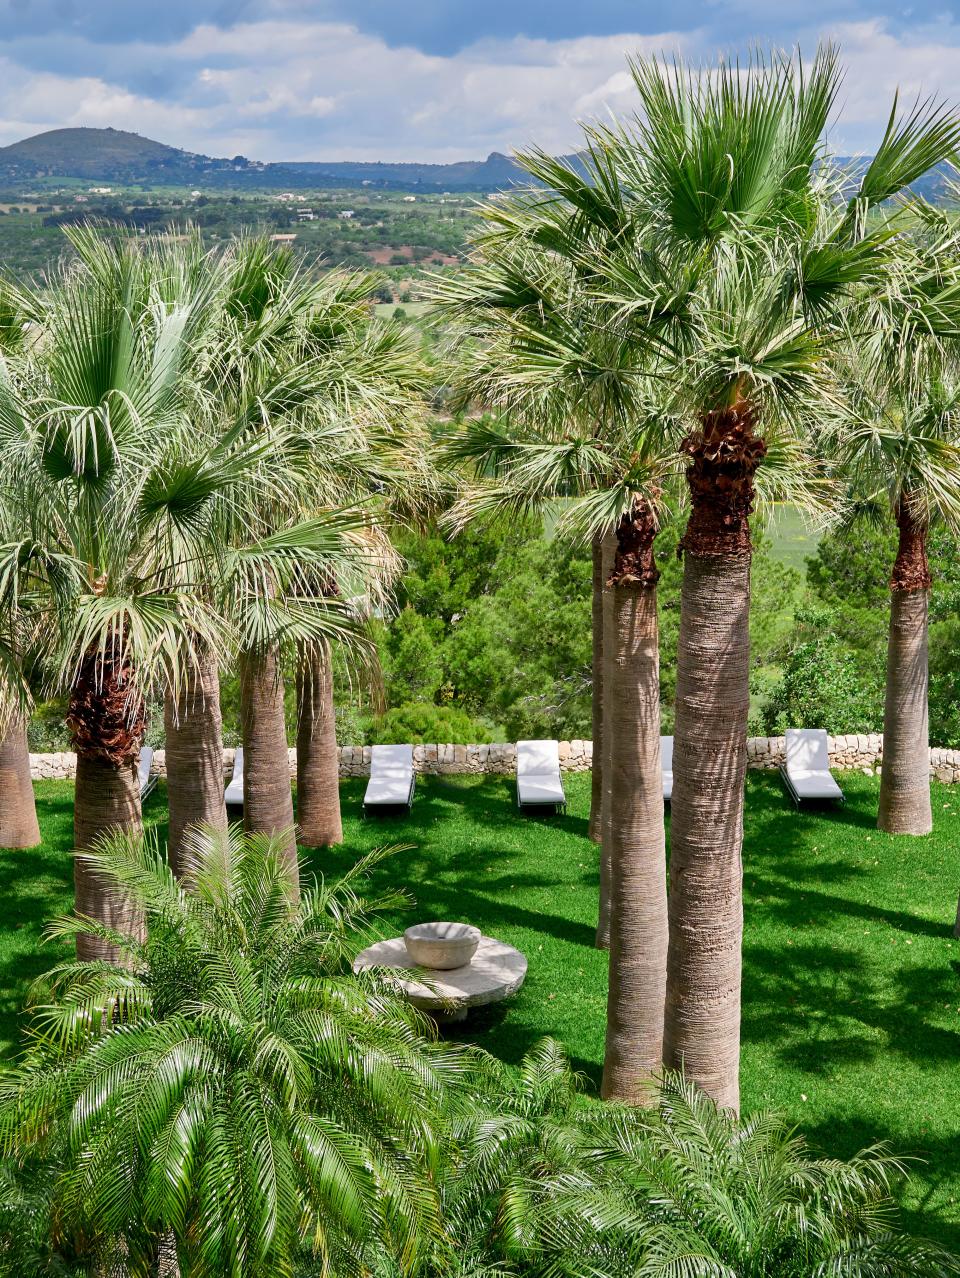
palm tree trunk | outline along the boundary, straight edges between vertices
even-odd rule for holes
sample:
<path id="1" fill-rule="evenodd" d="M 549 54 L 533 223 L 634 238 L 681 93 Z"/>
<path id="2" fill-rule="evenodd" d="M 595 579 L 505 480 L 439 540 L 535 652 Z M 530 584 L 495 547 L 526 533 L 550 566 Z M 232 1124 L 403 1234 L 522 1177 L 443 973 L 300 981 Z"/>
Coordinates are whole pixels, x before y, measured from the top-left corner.
<path id="1" fill-rule="evenodd" d="M 214 654 L 204 648 L 197 655 L 195 663 L 175 696 L 171 690 L 167 690 L 164 709 L 166 765 L 169 812 L 168 859 L 175 874 L 181 874 L 184 834 L 189 827 L 203 825 L 225 831 L 227 823 L 224 795 L 223 747 L 218 664 Z"/>
<path id="2" fill-rule="evenodd" d="M 603 717 L 603 538 L 602 533 L 595 533 L 592 544 L 592 748 L 591 803 L 588 832 L 591 840 L 599 845 L 602 840 Z"/>
<path id="3" fill-rule="evenodd" d="M 612 735 L 609 729 L 611 709 L 605 670 L 601 680 L 601 714 L 602 718 L 600 759 L 601 773 L 601 815 L 600 872 L 598 921 L 595 937 L 595 948 L 608 949 L 610 941 L 611 877 L 611 850 L 610 837 L 611 815 L 611 792 L 610 788 Z M 616 646 L 615 619 L 611 590 L 606 584 L 613 567 L 616 539 L 613 530 L 608 530 L 603 534 L 601 564 L 601 638 L 603 664 L 608 667 Z"/>
<path id="4" fill-rule="evenodd" d="M 681 1069 L 723 1108 L 738 1110 L 742 921 L 742 844 L 747 720 L 749 708 L 749 617 L 751 550 L 749 519 L 753 498 L 753 476 L 766 448 L 753 432 L 753 412 L 742 401 L 732 408 L 704 415 L 701 428 L 685 441 L 692 511 L 682 543 L 684 562 L 678 655 L 671 834 L 668 955 L 664 1058 L 667 1067 Z"/>
<path id="5" fill-rule="evenodd" d="M 878 827 L 883 832 L 923 835 L 932 831 L 928 721 L 928 593 L 931 582 L 926 549 L 926 527 L 916 520 L 907 502 L 901 501 L 896 514 L 900 532 L 898 553 L 891 579 L 891 602 Z"/>
<path id="6" fill-rule="evenodd" d="M 631 515 L 620 520 L 616 555 L 608 586 L 612 601 L 616 647 L 607 660 L 604 675 L 611 713 L 606 725 L 614 745 L 610 758 L 610 953 L 606 1035 L 602 1093 L 605 1098 L 632 1104 L 651 1103 L 656 1094 L 651 1084 L 662 1063 L 668 929 L 663 794 L 660 749 L 659 656 L 656 583 L 659 577 L 652 550 L 657 524 L 649 506 L 636 500 Z"/>
<path id="7" fill-rule="evenodd" d="M 10 714 L 6 731 L 0 740 L 0 848 L 29 848 L 41 842 L 31 775 L 25 715 L 17 709 Z"/>
<path id="8" fill-rule="evenodd" d="M 77 912 L 92 918 L 115 931 L 141 938 L 145 935 L 144 919 L 128 900 L 117 894 L 83 857 L 101 837 L 115 831 L 138 832 L 142 827 L 138 772 L 138 757 L 146 726 L 143 701 L 131 693 L 132 673 L 125 660 L 107 648 L 104 654 L 92 649 L 85 657 L 72 688 L 67 718 L 77 756 L 74 810 L 74 844 L 77 854 L 74 861 L 75 905 Z M 77 958 L 118 961 L 117 947 L 85 933 L 77 939 Z"/>
<path id="9" fill-rule="evenodd" d="M 309 847 L 333 846 L 343 841 L 339 786 L 339 757 L 337 748 L 330 645 L 325 642 L 301 650 L 296 677 L 298 717 L 297 752 L 297 813 L 301 842 Z"/>
<path id="10" fill-rule="evenodd" d="M 262 651 L 241 653 L 240 663 L 241 719 L 244 756 L 244 828 L 249 832 L 285 834 L 283 850 L 295 872 L 297 861 L 293 807 L 284 708 L 284 688 L 279 651 L 275 646 Z"/>

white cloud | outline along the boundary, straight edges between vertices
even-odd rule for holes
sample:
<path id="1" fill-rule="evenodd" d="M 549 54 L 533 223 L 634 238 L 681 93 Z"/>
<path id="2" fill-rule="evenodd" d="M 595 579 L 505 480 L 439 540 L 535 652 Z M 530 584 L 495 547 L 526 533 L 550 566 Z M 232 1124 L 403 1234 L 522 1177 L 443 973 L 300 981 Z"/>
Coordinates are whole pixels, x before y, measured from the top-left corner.
<path id="1" fill-rule="evenodd" d="M 16 63 L 17 42 L 7 43 L 0 66 L 0 141 L 10 141 L 41 129 L 80 124 L 127 128 L 194 151 L 266 159 L 319 159 L 448 160 L 481 157 L 491 150 L 509 151 L 532 142 L 558 153 L 576 147 L 577 120 L 633 111 L 634 94 L 624 61 L 629 53 L 679 52 L 695 61 L 714 57 L 712 37 L 706 30 L 551 40 L 526 38 L 484 39 L 447 58 L 388 43 L 345 23 L 312 21 L 293 5 L 284 4 L 286 16 L 221 28 L 201 24 L 176 43 L 78 46 L 73 64 L 100 72 L 82 75 L 31 72 Z M 839 148 L 862 149 L 876 141 L 897 82 L 909 97 L 920 89 L 951 91 L 960 81 L 960 30 L 948 18 L 898 37 L 880 19 L 824 29 L 840 40 L 847 69 L 842 126 L 832 139 Z M 809 29 L 802 42 L 809 50 L 820 33 Z"/>

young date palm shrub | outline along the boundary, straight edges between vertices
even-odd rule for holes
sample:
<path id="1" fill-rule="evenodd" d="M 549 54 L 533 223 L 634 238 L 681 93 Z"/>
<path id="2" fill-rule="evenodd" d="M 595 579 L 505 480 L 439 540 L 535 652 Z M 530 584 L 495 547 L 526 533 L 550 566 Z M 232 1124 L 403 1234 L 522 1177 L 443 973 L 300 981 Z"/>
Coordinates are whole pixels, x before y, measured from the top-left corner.
<path id="1" fill-rule="evenodd" d="M 881 1146 L 866 1149 L 847 1161 L 816 1156 L 796 1133 L 777 1115 L 761 1114 L 741 1121 L 717 1107 L 703 1092 L 674 1078 L 664 1085 L 657 1114 L 613 1121 L 611 1166 L 631 1188 L 639 1212 L 649 1221 L 642 1262 L 632 1272 L 638 1275 L 728 1275 L 732 1278 L 805 1278 L 809 1275 L 846 1274 L 866 1277 L 955 1274 L 960 1270 L 960 1260 L 936 1246 L 900 1233 L 892 1193 L 905 1168 Z"/>
<path id="2" fill-rule="evenodd" d="M 766 1113 L 741 1121 L 718 1107 L 699 1090 L 672 1076 L 662 1083 L 656 1108 L 646 1110 L 588 1103 L 561 1047 L 549 1039 L 533 1046 L 514 1071 L 492 1061 L 468 1076 L 473 1104 L 453 1117 L 451 1152 L 442 1187 L 445 1234 L 434 1243 L 423 1271 L 426 1278 L 506 1273 L 522 1278 L 721 1278 L 805 1278 L 842 1274 L 865 1278 L 942 1278 L 960 1271 L 960 1261 L 935 1245 L 901 1234 L 892 1192 L 903 1176 L 903 1167 L 881 1147 L 866 1149 L 847 1162 L 816 1156 L 782 1119 Z M 397 1273 L 388 1261 L 375 1273 Z"/>
<path id="3" fill-rule="evenodd" d="M 125 962 L 68 962 L 54 968 L 33 990 L 28 1048 L 0 1085 L 0 1134 L 4 1151 L 20 1163 L 45 1160 L 56 1169 L 49 1183 L 50 1214 L 59 1251 L 94 1261 L 120 1245 L 126 1273 L 154 1273 L 161 1251 L 174 1249 L 179 1272 L 194 1275 L 276 1275 L 312 1261 L 345 1275 L 364 1247 L 387 1249 L 408 1273 L 439 1227 L 435 1165 L 445 1091 L 460 1069 L 460 1053 L 429 1038 L 423 1018 L 375 976 L 354 977 L 348 965 L 377 912 L 398 906 L 400 894 L 366 898 L 366 872 L 387 850 L 368 856 L 336 884 L 314 882 L 293 890 L 282 839 L 231 830 L 189 831 L 178 880 L 155 844 L 141 836 L 115 834 L 88 853 L 99 874 L 135 903 L 147 930 L 124 935 L 78 916 L 61 919 L 49 929 L 58 938 L 93 930 L 120 948 Z"/>

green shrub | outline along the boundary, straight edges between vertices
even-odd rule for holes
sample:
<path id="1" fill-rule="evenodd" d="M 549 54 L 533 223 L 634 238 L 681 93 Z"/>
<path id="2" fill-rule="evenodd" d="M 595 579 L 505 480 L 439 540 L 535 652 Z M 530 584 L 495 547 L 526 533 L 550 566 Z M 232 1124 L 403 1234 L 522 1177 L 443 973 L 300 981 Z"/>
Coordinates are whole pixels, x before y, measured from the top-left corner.
<path id="1" fill-rule="evenodd" d="M 883 720 L 883 688 L 879 670 L 872 674 L 855 652 L 846 647 L 835 633 L 832 614 L 824 610 L 797 613 L 802 640 L 793 647 L 785 663 L 782 678 L 773 690 L 762 712 L 763 728 L 769 734 L 780 735 L 786 727 L 824 728 L 833 733 L 852 733 L 878 730 Z"/>
<path id="2" fill-rule="evenodd" d="M 490 724 L 475 718 L 455 706 L 436 706 L 428 704 L 407 704 L 389 710 L 373 723 L 369 731 L 369 740 L 375 744 L 406 743 L 455 743 L 459 744 L 488 743 L 496 738 Z"/>

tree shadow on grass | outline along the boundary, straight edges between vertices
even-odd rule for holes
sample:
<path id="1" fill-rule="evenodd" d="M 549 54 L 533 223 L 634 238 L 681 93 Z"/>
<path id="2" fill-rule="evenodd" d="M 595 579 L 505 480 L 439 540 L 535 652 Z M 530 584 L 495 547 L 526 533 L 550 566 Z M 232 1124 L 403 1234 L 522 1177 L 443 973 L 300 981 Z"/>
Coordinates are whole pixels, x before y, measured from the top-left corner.
<path id="1" fill-rule="evenodd" d="M 520 928 L 544 933 L 573 944 L 593 946 L 595 925 L 518 903 L 521 893 L 539 890 L 548 893 L 557 886 L 557 866 L 547 857 L 538 871 L 521 864 L 529 856 L 528 840 L 545 840 L 549 845 L 558 836 L 569 841 L 571 850 L 587 854 L 590 860 L 568 858 L 564 871 L 567 882 L 581 885 L 586 893 L 596 893 L 598 869 L 592 843 L 582 847 L 586 821 L 570 814 L 540 819 L 518 814 L 506 777 L 501 784 L 436 777 L 422 780 L 411 813 L 348 823 L 344 848 L 304 853 L 309 871 L 335 874 L 344 870 L 357 858 L 353 836 L 359 833 L 364 845 L 409 844 L 373 872 L 376 886 L 401 884 L 414 896 L 418 916 L 464 919 L 498 936 L 497 928 Z M 362 792 L 362 782 L 345 784 L 342 798 L 345 815 Z"/>
<path id="2" fill-rule="evenodd" d="M 908 1184 L 895 1186 L 895 1196 L 901 1205 L 902 1224 L 908 1232 L 919 1237 L 931 1237 L 960 1255 L 960 1221 L 956 1202 L 956 1136 L 933 1137 L 916 1124 L 906 1132 L 900 1127 L 894 1132 L 881 1129 L 872 1115 L 869 1121 L 854 1117 L 832 1118 L 819 1124 L 803 1124 L 804 1134 L 814 1149 L 831 1157 L 851 1158 L 861 1150 L 882 1143 L 907 1166 Z"/>

